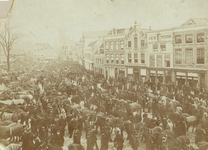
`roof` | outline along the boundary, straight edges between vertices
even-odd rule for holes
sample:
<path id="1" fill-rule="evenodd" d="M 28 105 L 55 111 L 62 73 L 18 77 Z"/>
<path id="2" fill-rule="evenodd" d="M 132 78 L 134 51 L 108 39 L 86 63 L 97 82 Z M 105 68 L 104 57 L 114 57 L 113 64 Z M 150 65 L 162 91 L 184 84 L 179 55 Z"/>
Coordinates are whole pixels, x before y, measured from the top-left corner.
<path id="1" fill-rule="evenodd" d="M 118 35 L 118 34 L 122 35 L 120 34 L 125 34 L 129 32 L 130 30 L 130 28 L 122 28 L 120 29 L 116 29 L 116 31 L 118 33 L 114 34 L 113 34 L 113 30 L 115 30 L 115 29 L 109 31 L 108 35 Z"/>
<path id="2" fill-rule="evenodd" d="M 191 18 L 183 24 L 180 26 L 184 26 L 195 25 L 204 25 L 208 24 L 208 19 L 206 18 Z"/>
<path id="3" fill-rule="evenodd" d="M 98 38 L 106 35 L 110 32 L 108 31 L 85 31 L 87 32 L 83 32 L 84 38 Z"/>
<path id="4" fill-rule="evenodd" d="M 88 44 L 88 47 L 97 48 L 102 46 L 103 42 L 100 40 L 95 40 L 97 41 L 93 41 Z"/>
<path id="5" fill-rule="evenodd" d="M 51 45 L 47 43 L 36 43 L 35 46 L 41 46 L 45 48 L 46 49 L 53 49 Z"/>

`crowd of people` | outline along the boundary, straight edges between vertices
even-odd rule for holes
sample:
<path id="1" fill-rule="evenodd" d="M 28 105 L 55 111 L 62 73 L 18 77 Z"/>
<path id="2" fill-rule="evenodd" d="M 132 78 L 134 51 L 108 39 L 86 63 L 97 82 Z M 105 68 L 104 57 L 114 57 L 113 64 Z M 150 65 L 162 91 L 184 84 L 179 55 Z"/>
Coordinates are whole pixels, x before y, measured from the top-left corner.
<path id="1" fill-rule="evenodd" d="M 104 150 L 113 149 L 122 150 L 130 147 L 134 150 L 146 148 L 146 150 L 177 150 L 181 149 L 186 150 L 208 147 L 208 135 L 207 94 L 191 87 L 184 85 L 180 87 L 158 84 L 149 81 L 145 82 L 141 81 L 134 82 L 130 82 L 124 77 L 106 79 L 102 76 L 87 70 L 75 62 L 62 63 L 64 62 L 53 62 L 52 64 L 31 66 L 15 70 L 12 74 L 8 75 L 8 81 L 2 80 L 9 89 L 1 94 L 1 100 L 11 97 L 15 101 L 18 94 L 26 92 L 25 96 L 20 97 L 25 101 L 21 104 L 15 104 L 14 101 L 11 105 L 0 103 L 0 116 L 1 120 L 0 125 L 0 143 L 7 145 L 4 140 L 8 138 L 14 142 L 21 143 L 22 150 L 54 150 L 61 150 L 63 146 L 67 146 L 69 150 Z M 25 131 L 17 134 L 11 133 L 11 127 L 9 127 L 10 135 L 3 132 L 9 126 L 4 123 L 9 120 L 23 126 L 13 129 L 12 131 L 18 130 Z M 67 138 L 73 139 L 71 143 L 65 145 Z M 11 86 L 17 81 L 18 86 Z M 18 114 L 15 120 L 15 114 Z"/>

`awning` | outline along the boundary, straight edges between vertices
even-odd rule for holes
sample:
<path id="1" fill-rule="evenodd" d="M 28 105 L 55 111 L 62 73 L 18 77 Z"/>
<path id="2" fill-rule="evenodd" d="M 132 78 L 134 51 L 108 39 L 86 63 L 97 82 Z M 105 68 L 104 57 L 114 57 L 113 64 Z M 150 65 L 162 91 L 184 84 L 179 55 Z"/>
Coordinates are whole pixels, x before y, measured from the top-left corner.
<path id="1" fill-rule="evenodd" d="M 186 76 L 186 73 L 182 72 L 177 72 L 176 75 L 179 76 Z"/>
<path id="2" fill-rule="evenodd" d="M 198 77 L 198 74 L 196 73 L 188 73 L 188 76 L 193 77 Z"/>

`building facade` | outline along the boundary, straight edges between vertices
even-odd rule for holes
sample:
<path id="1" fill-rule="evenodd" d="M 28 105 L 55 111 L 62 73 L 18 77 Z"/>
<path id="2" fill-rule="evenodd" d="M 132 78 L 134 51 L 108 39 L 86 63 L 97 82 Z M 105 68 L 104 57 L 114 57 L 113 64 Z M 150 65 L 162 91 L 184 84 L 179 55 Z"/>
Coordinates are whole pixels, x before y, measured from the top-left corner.
<path id="1" fill-rule="evenodd" d="M 134 26 L 135 27 L 131 27 L 129 32 L 126 38 L 126 43 L 125 58 L 126 74 L 128 78 L 133 79 L 136 81 L 143 80 L 147 79 L 146 78 L 147 60 L 147 45 L 146 32 L 150 31 L 146 29 L 141 29 L 137 27 L 136 22 Z"/>
<path id="2" fill-rule="evenodd" d="M 154 30 L 147 33 L 147 43 L 148 47 L 146 55 L 147 55 L 147 68 L 146 72 L 148 80 L 151 80 L 149 81 L 157 84 L 158 82 L 166 84 L 169 82 L 170 84 L 172 81 L 171 76 L 172 78 L 173 60 L 173 33 L 172 29 L 165 29 L 163 30 Z"/>
<path id="3" fill-rule="evenodd" d="M 191 19 L 184 23 L 182 26 L 175 28 L 173 33 L 174 37 L 174 46 L 173 50 L 174 58 L 173 64 L 174 62 L 174 74 L 175 78 L 174 83 L 178 86 L 184 85 L 184 84 L 188 85 L 192 87 L 195 87 L 201 90 L 207 90 L 208 80 L 207 81 L 208 73 L 207 71 L 208 67 L 208 56 L 207 52 L 208 46 L 207 40 L 208 30 L 208 20 L 206 19 L 199 19 L 191 18 Z"/>
<path id="4" fill-rule="evenodd" d="M 126 73 L 125 60 L 126 40 L 126 36 L 129 32 L 129 29 L 127 28 L 123 28 L 125 29 L 113 29 L 109 34 L 104 37 L 104 50 L 105 58 L 104 62 L 105 66 L 104 71 L 104 76 L 107 78 L 111 78 L 109 77 L 116 78 L 123 76 L 126 76 L 127 71 Z"/>

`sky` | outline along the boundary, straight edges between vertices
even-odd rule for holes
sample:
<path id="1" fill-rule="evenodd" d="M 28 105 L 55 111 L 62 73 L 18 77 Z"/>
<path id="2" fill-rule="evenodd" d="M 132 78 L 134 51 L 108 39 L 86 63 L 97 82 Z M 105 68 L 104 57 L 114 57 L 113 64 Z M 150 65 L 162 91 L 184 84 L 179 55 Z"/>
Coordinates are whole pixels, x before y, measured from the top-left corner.
<path id="1" fill-rule="evenodd" d="M 59 41 L 59 30 L 61 29 L 65 30 L 68 38 L 77 41 L 82 37 L 82 31 L 90 31 L 109 30 L 113 28 L 128 28 L 134 25 L 135 20 L 143 28 L 149 28 L 150 25 L 152 29 L 160 29 L 179 26 L 191 18 L 208 18 L 208 0 L 60 0 L 15 0 L 14 3 L 13 8 L 7 20 L 11 26 L 15 26 L 16 30 L 24 35 L 23 41 L 47 42 L 53 45 Z M 0 1 L 0 10 L 2 5 Z"/>

